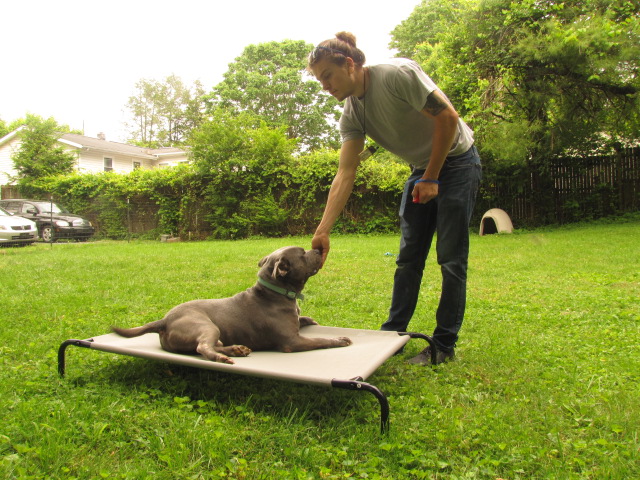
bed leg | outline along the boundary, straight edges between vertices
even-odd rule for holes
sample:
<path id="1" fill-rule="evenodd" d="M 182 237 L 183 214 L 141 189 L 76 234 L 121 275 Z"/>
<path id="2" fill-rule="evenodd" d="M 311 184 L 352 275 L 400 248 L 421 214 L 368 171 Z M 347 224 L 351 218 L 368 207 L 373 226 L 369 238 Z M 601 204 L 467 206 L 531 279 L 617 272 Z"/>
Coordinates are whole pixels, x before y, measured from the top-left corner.
<path id="1" fill-rule="evenodd" d="M 376 397 L 379 402 L 381 411 L 381 433 L 384 434 L 389 431 L 389 404 L 387 399 L 383 392 L 377 387 L 357 379 L 349 380 L 341 380 L 333 379 L 331 383 L 333 387 L 351 390 L 357 390 L 370 392 Z"/>
<path id="2" fill-rule="evenodd" d="M 71 339 L 63 342 L 60 346 L 58 350 L 58 372 L 61 377 L 64 377 L 65 373 L 65 353 L 68 346 L 72 345 L 86 348 L 90 348 L 91 344 L 91 340 L 83 340 Z"/>
<path id="3" fill-rule="evenodd" d="M 431 366 L 435 366 L 437 362 L 436 357 L 437 356 L 436 345 L 431 337 L 421 333 L 415 332 L 398 332 L 399 335 L 407 335 L 411 338 L 418 338 L 426 340 L 431 348 Z"/>

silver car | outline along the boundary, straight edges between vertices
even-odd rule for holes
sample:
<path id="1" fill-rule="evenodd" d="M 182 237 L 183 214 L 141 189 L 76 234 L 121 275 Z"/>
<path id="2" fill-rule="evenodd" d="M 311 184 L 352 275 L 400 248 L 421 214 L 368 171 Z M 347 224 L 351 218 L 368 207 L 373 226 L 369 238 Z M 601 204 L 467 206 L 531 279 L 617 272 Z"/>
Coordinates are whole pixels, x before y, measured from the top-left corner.
<path id="1" fill-rule="evenodd" d="M 8 245 L 15 246 L 21 246 L 33 244 L 37 238 L 37 230 L 36 223 L 30 220 L 19 216 L 15 216 L 0 207 L 0 246 Z"/>

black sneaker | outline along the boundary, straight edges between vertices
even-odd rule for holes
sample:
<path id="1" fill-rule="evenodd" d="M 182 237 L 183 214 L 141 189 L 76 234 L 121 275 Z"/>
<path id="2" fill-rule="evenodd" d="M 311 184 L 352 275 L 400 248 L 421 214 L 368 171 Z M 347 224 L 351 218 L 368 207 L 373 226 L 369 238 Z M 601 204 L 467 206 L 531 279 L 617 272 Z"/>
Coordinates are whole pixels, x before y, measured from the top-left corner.
<path id="1" fill-rule="evenodd" d="M 409 360 L 408 362 L 412 364 L 427 365 L 435 364 L 435 365 L 451 361 L 455 359 L 455 350 L 453 349 L 447 351 L 436 349 L 436 358 L 435 363 L 432 362 L 431 351 L 431 347 L 429 346 L 422 351 L 417 355 Z"/>

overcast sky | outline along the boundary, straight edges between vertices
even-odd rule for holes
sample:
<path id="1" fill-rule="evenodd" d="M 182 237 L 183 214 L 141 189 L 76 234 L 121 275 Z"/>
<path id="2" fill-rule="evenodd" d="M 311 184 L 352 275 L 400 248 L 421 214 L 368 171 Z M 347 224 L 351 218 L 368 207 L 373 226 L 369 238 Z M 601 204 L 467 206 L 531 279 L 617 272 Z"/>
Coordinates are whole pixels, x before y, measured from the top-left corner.
<path id="1" fill-rule="evenodd" d="M 51 116 L 60 122 L 94 137 L 103 131 L 109 140 L 126 141 L 123 122 L 131 121 L 125 107 L 129 97 L 135 93 L 135 83 L 142 78 L 162 81 L 172 74 L 178 75 L 188 87 L 199 79 L 207 92 L 220 81 L 230 65 L 248 45 L 290 39 L 316 44 L 343 30 L 353 32 L 370 65 L 381 62 L 396 54 L 388 49 L 391 31 L 408 17 L 420 0 L 325 0 L 314 2 L 306 0 L 55 0 L 22 0 L 2 3 L 0 10 L 3 18 L 0 39 L 2 47 L 0 82 L 0 118 L 8 123 L 31 113 L 47 118 Z"/>

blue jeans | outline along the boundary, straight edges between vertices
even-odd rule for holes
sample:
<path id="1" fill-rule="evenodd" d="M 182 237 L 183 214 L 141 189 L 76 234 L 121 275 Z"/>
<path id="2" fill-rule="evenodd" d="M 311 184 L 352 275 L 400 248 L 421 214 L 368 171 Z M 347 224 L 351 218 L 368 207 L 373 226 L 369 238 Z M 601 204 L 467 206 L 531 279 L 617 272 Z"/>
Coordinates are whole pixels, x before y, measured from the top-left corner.
<path id="1" fill-rule="evenodd" d="M 400 207 L 401 239 L 394 281 L 392 299 L 388 320 L 382 325 L 381 330 L 405 331 L 416 309 L 423 272 L 434 234 L 437 230 L 436 252 L 442 275 L 442 284 L 440 300 L 436 315 L 436 327 L 433 334 L 434 342 L 439 349 L 449 351 L 455 346 L 463 320 L 466 303 L 466 287 L 469 245 L 469 225 L 482 173 L 478 150 L 474 146 L 464 154 L 447 158 L 439 176 L 440 183 L 438 196 L 425 204 L 413 204 L 411 194 L 415 181 L 423 175 L 424 170 L 414 171 L 406 182 Z"/>

